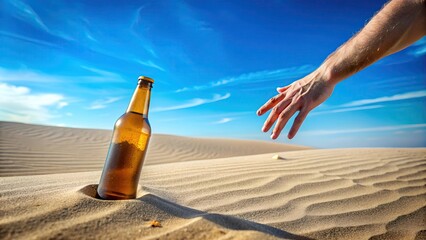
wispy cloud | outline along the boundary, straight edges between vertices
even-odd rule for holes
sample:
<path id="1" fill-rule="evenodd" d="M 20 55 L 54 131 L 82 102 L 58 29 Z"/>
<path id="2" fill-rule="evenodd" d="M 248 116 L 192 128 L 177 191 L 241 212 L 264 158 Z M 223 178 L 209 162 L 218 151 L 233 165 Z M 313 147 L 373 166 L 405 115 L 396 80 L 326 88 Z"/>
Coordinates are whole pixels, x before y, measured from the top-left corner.
<path id="1" fill-rule="evenodd" d="M 26 69 L 18 70 L 11 70 L 3 68 L 0 67 L 0 81 L 5 82 L 25 81 L 30 82 L 39 82 L 43 83 L 54 82 L 58 82 L 59 78 L 56 76 L 45 74 L 30 70 Z"/>
<path id="2" fill-rule="evenodd" d="M 375 109 L 385 107 L 382 105 L 373 105 L 369 106 L 362 106 L 358 107 L 340 108 L 323 111 L 313 112 L 309 115 L 318 115 L 334 113 L 346 112 L 359 111 L 364 110 Z"/>
<path id="3" fill-rule="evenodd" d="M 151 61 L 152 60 L 144 61 L 140 60 L 136 60 L 136 62 L 140 64 L 145 66 L 154 68 L 164 72 L 165 70 L 165 69 Z"/>
<path id="4" fill-rule="evenodd" d="M 399 89 L 403 87 L 410 86 L 414 86 L 412 87 L 418 86 L 422 84 L 426 78 L 426 73 L 421 73 L 419 74 L 411 75 L 407 75 L 389 78 L 385 79 L 380 78 L 373 79 L 365 85 L 367 85 L 373 89 Z M 376 91 L 379 92 L 381 91 Z"/>
<path id="5" fill-rule="evenodd" d="M 203 20 L 200 20 L 198 15 L 194 9 L 184 2 L 178 2 L 176 6 L 177 15 L 177 19 L 181 25 L 186 27 L 188 29 L 194 31 L 213 31 L 213 29 L 211 25 L 207 22 Z"/>
<path id="6" fill-rule="evenodd" d="M 363 99 L 354 101 L 341 105 L 343 107 L 348 107 L 361 106 L 371 104 L 387 102 L 403 100 L 410 99 L 426 97 L 426 90 L 422 90 L 420 91 L 416 91 L 403 93 L 390 96 L 386 96 L 377 98 L 367 99 Z"/>
<path id="7" fill-rule="evenodd" d="M 367 132 L 388 131 L 398 131 L 402 130 L 407 129 L 426 128 L 426 124 L 410 124 L 406 125 L 385 126 L 381 127 L 364 128 L 352 129 L 332 130 L 322 130 L 304 131 L 303 134 L 310 135 L 332 135 L 339 134 L 356 133 Z"/>
<path id="8" fill-rule="evenodd" d="M 8 0 L 10 1 L 5 1 L 8 2 L 12 7 L 12 11 L 11 9 L 10 13 L 17 18 L 30 24 L 43 30 L 47 32 L 50 32 L 49 28 L 48 28 L 39 16 L 33 9 L 31 6 L 21 1 L 17 0 Z"/>
<path id="9" fill-rule="evenodd" d="M 143 10 L 146 8 L 144 4 L 136 10 L 134 14 L 133 20 L 131 26 L 131 30 L 132 32 L 136 37 L 142 41 L 144 49 L 154 57 L 157 57 L 157 54 L 153 47 L 152 43 L 142 34 L 140 32 L 141 29 L 144 30 L 148 27 L 143 24 L 144 22 L 142 18 L 142 16 L 144 16 Z"/>
<path id="10" fill-rule="evenodd" d="M 53 36 L 69 41 L 74 39 L 61 31 L 57 31 L 53 30 L 47 26 L 40 16 L 31 6 L 31 5 L 19 0 L 6 0 L 6 5 L 9 9 L 8 13 L 12 16 L 33 26 Z"/>
<path id="11" fill-rule="evenodd" d="M 54 44 L 49 42 L 34 38 L 21 35 L 4 31 L 0 31 L 0 36 L 2 36 L 16 40 L 22 41 L 44 46 L 51 48 L 53 47 L 57 47 L 58 46 Z"/>
<path id="12" fill-rule="evenodd" d="M 59 102 L 57 106 L 58 109 L 60 109 L 69 105 L 69 103 L 67 102 Z"/>
<path id="13" fill-rule="evenodd" d="M 230 93 L 226 93 L 225 95 L 215 94 L 212 98 L 208 99 L 196 98 L 189 101 L 185 103 L 178 105 L 164 107 L 160 107 L 154 108 L 150 111 L 155 112 L 171 111 L 174 110 L 190 108 L 206 104 L 228 99 L 231 95 Z"/>
<path id="14" fill-rule="evenodd" d="M 125 80 L 119 74 L 112 72 L 93 67 L 92 67 L 81 65 L 82 68 L 87 70 L 91 72 L 97 74 L 94 76 L 82 76 L 78 77 L 81 78 L 82 77 L 85 81 L 100 82 L 125 82 Z"/>
<path id="15" fill-rule="evenodd" d="M 336 106 L 329 106 L 325 107 L 323 111 L 313 111 L 310 115 L 312 116 L 317 115 L 337 113 L 345 112 L 360 111 L 365 110 L 376 109 L 386 107 L 376 103 L 382 103 L 402 100 L 418 98 L 426 97 L 426 90 L 422 90 L 420 91 L 416 91 L 403 93 L 390 96 L 368 99 L 363 99 L 354 101 L 340 105 Z M 374 103 L 376 105 L 370 105 Z"/>
<path id="16" fill-rule="evenodd" d="M 211 120 L 212 119 L 219 119 L 230 118 L 234 120 L 242 116 L 249 115 L 255 115 L 254 111 L 233 112 L 225 112 L 221 111 L 221 113 L 215 114 L 206 114 L 189 116 L 185 116 L 168 118 L 163 118 L 156 121 L 164 122 L 179 121 L 197 120 L 201 120 L 206 122 Z"/>
<path id="17" fill-rule="evenodd" d="M 261 83 L 270 81 L 283 80 L 299 77 L 312 71 L 313 67 L 310 65 L 302 65 L 304 66 L 278 69 L 274 70 L 269 70 L 247 73 L 234 77 L 230 77 L 226 78 L 216 81 L 211 82 L 205 85 L 200 85 L 196 86 L 186 87 L 175 90 L 175 92 L 180 92 L 201 90 L 208 89 L 225 85 L 234 85 L 242 83 Z"/>
<path id="18" fill-rule="evenodd" d="M 424 56 L 422 55 L 426 54 L 426 37 L 423 37 L 412 45 L 411 48 L 413 48 L 409 53 L 414 56 L 417 57 Z"/>
<path id="19" fill-rule="evenodd" d="M 124 79 L 118 74 L 106 71 L 91 67 L 81 66 L 84 69 L 96 74 L 90 74 L 78 76 L 67 76 L 55 75 L 47 74 L 33 70 L 27 69 L 21 69 L 13 70 L 2 68 L 0 66 L 0 82 L 15 82 L 19 81 L 34 82 L 44 83 L 65 82 L 118 82 L 124 82 Z"/>
<path id="20" fill-rule="evenodd" d="M 222 124 L 230 122 L 234 120 L 233 118 L 223 118 L 217 121 L 213 122 L 213 124 Z"/>
<path id="21" fill-rule="evenodd" d="M 110 104 L 116 102 L 122 98 L 116 97 L 111 97 L 111 98 L 95 100 L 87 109 L 92 110 L 102 109 L 107 107 Z"/>
<path id="22" fill-rule="evenodd" d="M 43 122 L 55 117 L 59 117 L 54 112 L 55 109 L 63 108 L 68 105 L 63 95 L 55 93 L 32 93 L 30 88 L 21 86 L 17 86 L 5 83 L 0 83 L 0 117 L 2 120 L 23 122 L 32 123 L 36 123 Z"/>

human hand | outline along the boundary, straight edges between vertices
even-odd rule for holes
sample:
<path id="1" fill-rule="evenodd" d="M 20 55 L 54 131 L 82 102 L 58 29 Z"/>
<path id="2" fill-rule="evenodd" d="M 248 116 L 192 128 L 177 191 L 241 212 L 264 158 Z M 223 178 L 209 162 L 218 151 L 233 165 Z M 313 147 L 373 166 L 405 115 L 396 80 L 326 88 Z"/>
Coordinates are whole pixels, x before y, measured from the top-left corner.
<path id="1" fill-rule="evenodd" d="M 271 135 L 272 140 L 278 137 L 290 118 L 298 111 L 299 112 L 293 123 L 288 135 L 288 139 L 292 139 L 296 134 L 304 120 L 310 111 L 325 101 L 333 92 L 335 85 L 326 80 L 319 74 L 314 72 L 301 79 L 296 81 L 289 85 L 281 88 L 277 88 L 278 94 L 272 98 L 257 110 L 257 115 L 261 116 L 272 108 L 272 110 L 269 115 L 263 126 L 262 131 L 266 132 L 271 128 L 276 120 L 276 123 Z"/>

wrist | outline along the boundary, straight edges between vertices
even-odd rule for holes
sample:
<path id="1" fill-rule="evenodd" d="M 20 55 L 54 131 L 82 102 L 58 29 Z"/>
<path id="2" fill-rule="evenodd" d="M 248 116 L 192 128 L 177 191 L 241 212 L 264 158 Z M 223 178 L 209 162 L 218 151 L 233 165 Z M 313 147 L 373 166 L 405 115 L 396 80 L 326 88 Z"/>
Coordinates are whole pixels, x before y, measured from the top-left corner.
<path id="1" fill-rule="evenodd" d="M 342 80 L 338 75 L 338 71 L 335 70 L 333 65 L 328 64 L 326 60 L 316 71 L 316 73 L 317 77 L 321 79 L 326 83 L 329 85 L 335 86 L 336 84 Z"/>

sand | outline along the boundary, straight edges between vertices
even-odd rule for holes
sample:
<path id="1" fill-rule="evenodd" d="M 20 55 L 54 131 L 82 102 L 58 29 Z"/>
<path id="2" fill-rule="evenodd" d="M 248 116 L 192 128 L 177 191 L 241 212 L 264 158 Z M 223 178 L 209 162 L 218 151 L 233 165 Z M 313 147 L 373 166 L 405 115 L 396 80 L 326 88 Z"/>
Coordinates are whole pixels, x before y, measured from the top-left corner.
<path id="1" fill-rule="evenodd" d="M 66 163 L 71 157 L 62 156 L 84 141 L 104 156 L 100 145 L 107 144 L 110 132 L 97 130 L 71 129 L 9 123 L 2 122 L 1 126 L 0 165 L 2 176 L 0 180 L 0 239 L 195 239 L 426 239 L 426 149 L 301 149 L 297 151 L 273 150 L 278 145 L 263 141 L 262 148 L 271 147 L 263 152 L 256 152 L 257 142 L 235 140 L 211 139 L 200 139 L 161 135 L 156 140 L 162 147 L 151 145 L 153 158 L 162 159 L 159 164 L 152 162 L 144 166 L 137 199 L 121 201 L 106 201 L 95 198 L 95 191 L 101 171 L 81 172 L 87 167 L 91 171 L 97 164 Z M 27 139 L 29 135 L 52 143 L 68 145 L 67 149 L 48 154 L 53 149 L 40 142 L 34 143 Z M 74 173 L 65 173 L 64 167 L 68 164 Z M 61 172 L 56 174 L 30 175 L 32 166 L 35 174 Z M 155 219 L 162 227 L 150 226 Z M 57 163 L 53 169 L 48 166 L 50 162 Z M 296 149 L 284 144 L 281 148 Z M 191 153 L 199 157 L 193 160 Z M 63 138 L 68 139 L 66 143 L 61 143 Z M 177 144 L 176 139 L 183 141 Z"/>
<path id="2" fill-rule="evenodd" d="M 0 121 L 0 177 L 5 176 L 37 175 L 44 174 L 95 171 L 102 169 L 111 139 L 112 131 L 106 130 L 85 129 L 45 126 Z M 194 138 L 160 134 L 153 134 L 148 149 L 145 165 L 206 159 L 210 159 L 266 153 L 310 149 L 309 147 L 281 144 L 261 141 L 222 139 Z"/>

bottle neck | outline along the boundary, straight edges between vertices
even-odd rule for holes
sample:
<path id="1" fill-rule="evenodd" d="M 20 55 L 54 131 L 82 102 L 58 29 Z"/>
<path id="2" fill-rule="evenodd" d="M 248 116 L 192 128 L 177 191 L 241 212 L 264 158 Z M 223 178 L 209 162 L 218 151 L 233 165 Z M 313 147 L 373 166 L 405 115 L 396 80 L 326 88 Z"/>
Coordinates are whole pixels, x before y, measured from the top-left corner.
<path id="1" fill-rule="evenodd" d="M 143 81 L 138 83 L 138 85 L 135 90 L 127 110 L 126 113 L 131 112 L 143 115 L 144 118 L 147 118 L 149 109 L 151 90 L 152 84 L 148 82 Z"/>

